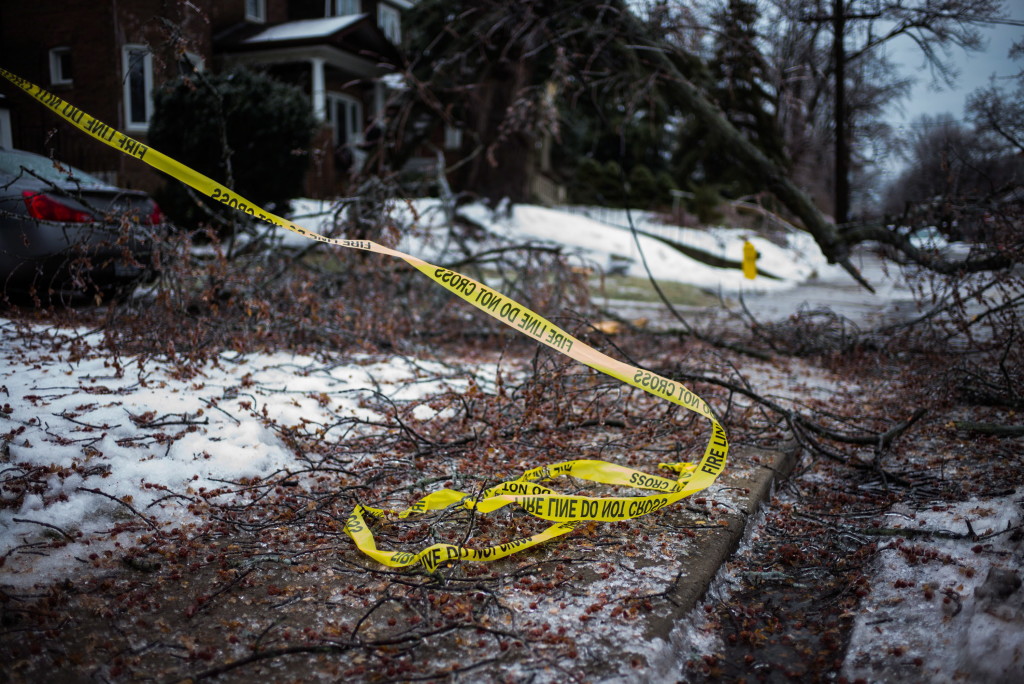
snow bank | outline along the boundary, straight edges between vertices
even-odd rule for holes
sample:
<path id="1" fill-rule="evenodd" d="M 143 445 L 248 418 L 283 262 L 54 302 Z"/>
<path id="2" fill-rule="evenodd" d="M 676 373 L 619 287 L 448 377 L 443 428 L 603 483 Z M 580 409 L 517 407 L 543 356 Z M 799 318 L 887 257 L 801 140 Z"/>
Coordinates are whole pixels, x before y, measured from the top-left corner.
<path id="1" fill-rule="evenodd" d="M 610 271 L 617 262 L 628 262 L 626 274 L 646 279 L 645 261 L 655 279 L 693 284 L 711 291 L 758 292 L 788 289 L 810 277 L 819 263 L 812 255 L 820 254 L 816 248 L 810 250 L 809 236 L 791 235 L 786 249 L 743 230 L 718 227 L 707 230 L 667 227 L 657 222 L 650 212 L 636 212 L 634 219 L 639 235 L 635 236 L 629 228 L 603 223 L 587 217 L 560 210 L 528 205 L 516 205 L 508 217 L 497 216 L 481 205 L 473 205 L 460 211 L 498 235 L 519 239 L 532 238 L 566 246 L 586 260 Z M 736 262 L 741 261 L 744 240 L 749 237 L 760 255 L 758 267 L 777 276 L 778 280 L 761 277 L 754 280 L 747 280 L 739 269 L 714 267 L 685 255 L 654 235 Z"/>
<path id="2" fill-rule="evenodd" d="M 501 244 L 539 243 L 559 245 L 587 265 L 610 271 L 624 267 L 627 275 L 646 279 L 645 259 L 654 277 L 660 280 L 689 283 L 714 292 L 770 292 L 789 289 L 811 277 L 826 266 L 826 261 L 809 235 L 794 232 L 786 237 L 787 245 L 781 246 L 743 230 L 719 227 L 702 230 L 663 225 L 651 212 L 633 212 L 632 217 L 640 234 L 635 238 L 626 221 L 623 226 L 602 222 L 577 213 L 531 205 L 515 205 L 509 214 L 503 208 L 496 212 L 479 203 L 459 208 L 459 213 L 483 227 L 493 244 L 481 243 L 480 248 Z M 442 261 L 453 254 L 456 246 L 448 235 L 446 215 L 439 200 L 421 199 L 407 202 L 398 200 L 388 209 L 397 224 L 405 226 L 398 249 L 429 261 Z M 762 277 L 752 280 L 745 279 L 739 269 L 714 267 L 690 257 L 664 242 L 668 240 L 735 262 L 742 261 L 743 242 L 748 238 L 759 252 L 758 267 L 779 279 Z M 331 204 L 315 200 L 295 200 L 291 218 L 304 227 L 319 232 L 329 232 L 333 225 L 335 211 Z M 304 240 L 299 236 L 288 236 L 287 241 Z"/>

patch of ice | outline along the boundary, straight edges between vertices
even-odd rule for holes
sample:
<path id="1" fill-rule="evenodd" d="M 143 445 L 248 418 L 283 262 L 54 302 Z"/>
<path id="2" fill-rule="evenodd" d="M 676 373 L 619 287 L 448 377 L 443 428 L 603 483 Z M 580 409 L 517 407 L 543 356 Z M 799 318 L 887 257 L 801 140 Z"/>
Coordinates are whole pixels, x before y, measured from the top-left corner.
<path id="1" fill-rule="evenodd" d="M 934 530 L 963 536 L 954 539 L 935 537 L 896 537 L 880 551 L 868 596 L 863 599 L 855 624 L 842 673 L 850 679 L 864 678 L 876 682 L 917 681 L 942 682 L 966 681 L 1010 683 L 1024 681 L 1024 591 L 1018 586 L 1003 592 L 988 590 L 990 573 L 1004 571 L 1020 576 L 1024 550 L 1021 532 L 1024 488 L 1008 496 L 941 505 L 933 509 L 889 517 L 891 526 L 911 530 Z M 972 528 L 977 538 L 968 536 Z"/>

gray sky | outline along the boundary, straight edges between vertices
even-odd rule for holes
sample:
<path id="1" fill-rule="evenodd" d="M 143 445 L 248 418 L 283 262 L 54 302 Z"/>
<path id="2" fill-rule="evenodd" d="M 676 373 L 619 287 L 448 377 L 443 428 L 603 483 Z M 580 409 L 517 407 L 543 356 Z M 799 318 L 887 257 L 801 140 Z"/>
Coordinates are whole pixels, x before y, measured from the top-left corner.
<path id="1" fill-rule="evenodd" d="M 998 24 L 980 27 L 986 42 L 984 51 L 969 54 L 958 48 L 954 48 L 951 57 L 960 73 L 952 87 L 945 85 L 941 79 L 936 80 L 928 69 L 920 52 L 911 40 L 905 38 L 894 41 L 891 54 L 895 61 L 904 65 L 905 73 L 918 78 L 909 97 L 891 109 L 886 119 L 897 128 L 897 134 L 907 139 L 913 132 L 912 123 L 922 115 L 950 114 L 955 120 L 963 121 L 966 98 L 975 90 L 989 84 L 990 75 L 1007 76 L 1017 74 L 1024 66 L 1024 60 L 1009 60 L 1008 52 L 1012 44 L 1024 37 L 1024 27 Z M 893 156 L 882 163 L 880 170 L 883 179 L 894 179 L 904 167 L 904 161 Z M 1024 0 L 1008 0 L 1006 7 L 1013 20 L 1024 20 Z"/>
<path id="2" fill-rule="evenodd" d="M 987 42 L 984 52 L 968 54 L 958 48 L 954 48 L 952 57 L 960 73 L 952 89 L 941 83 L 936 84 L 920 53 L 909 39 L 901 39 L 894 47 L 893 56 L 899 62 L 905 64 L 906 72 L 918 78 L 911 95 L 903 104 L 903 112 L 894 110 L 889 117 L 893 123 L 909 123 L 923 114 L 934 115 L 948 113 L 958 120 L 963 118 L 965 101 L 968 95 L 978 88 L 988 85 L 991 74 L 1006 76 L 1015 74 L 1024 67 L 1024 60 L 1013 61 L 1008 58 L 1008 52 L 1013 42 L 1024 37 L 1024 26 L 989 25 L 980 27 Z M 1024 0 L 1011 0 L 1006 4 L 1013 19 L 1024 20 Z"/>

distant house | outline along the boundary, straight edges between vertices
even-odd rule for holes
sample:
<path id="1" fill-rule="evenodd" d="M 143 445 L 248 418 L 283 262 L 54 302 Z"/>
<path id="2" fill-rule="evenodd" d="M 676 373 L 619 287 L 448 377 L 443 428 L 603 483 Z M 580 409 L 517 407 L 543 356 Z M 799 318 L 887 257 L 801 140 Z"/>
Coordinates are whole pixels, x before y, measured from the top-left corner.
<path id="1" fill-rule="evenodd" d="M 97 118 L 143 141 L 153 112 L 152 92 L 159 84 L 193 70 L 223 70 L 240 64 L 255 67 L 300 86 L 309 96 L 316 116 L 324 123 L 315 141 L 314 164 L 306 183 L 311 195 L 329 195 L 336 187 L 335 148 L 348 146 L 359 164 L 359 144 L 366 129 L 385 109 L 386 91 L 381 80 L 398 62 L 402 12 L 412 7 L 412 0 L 192 0 L 185 2 L 158 0 L 119 0 L 115 2 L 76 0 L 32 0 L 0 3 L 0 65 L 49 90 Z M 5 83 L 0 83 L 0 144 L 48 154 L 123 186 L 153 189 L 162 179 L 145 165 L 84 136 Z"/>

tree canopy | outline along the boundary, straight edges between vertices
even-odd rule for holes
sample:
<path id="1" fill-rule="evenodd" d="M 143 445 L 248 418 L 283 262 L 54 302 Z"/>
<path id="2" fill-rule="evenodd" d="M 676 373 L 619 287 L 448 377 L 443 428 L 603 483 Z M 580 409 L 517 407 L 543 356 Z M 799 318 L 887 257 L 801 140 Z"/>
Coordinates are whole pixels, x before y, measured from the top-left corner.
<path id="1" fill-rule="evenodd" d="M 936 269 L 982 269 L 1009 265 L 1010 257 L 997 255 L 954 265 L 919 252 L 902 236 L 879 224 L 837 227 L 791 175 L 779 137 L 781 115 L 787 110 L 768 81 L 781 82 L 753 52 L 736 45 L 757 45 L 753 5 L 735 0 L 718 14 L 718 60 L 707 66 L 666 17 L 673 16 L 667 3 L 658 3 L 641 17 L 625 0 L 586 0 L 570 4 L 534 0 L 424 1 L 410 14 L 410 54 L 415 56 L 408 66 L 407 112 L 430 112 L 436 120 L 462 127 L 466 133 L 459 171 L 464 185 L 487 199 L 521 201 L 529 199 L 528 174 L 545 136 L 572 142 L 589 137 L 598 165 L 611 161 L 630 166 L 639 155 L 626 149 L 626 140 L 643 141 L 644 125 L 659 133 L 649 138 L 657 146 L 666 130 L 680 150 L 693 142 L 705 148 L 699 159 L 702 174 L 771 193 L 817 242 L 823 253 L 860 279 L 848 256 L 851 247 L 866 240 L 889 243 L 909 257 Z M 836 193 L 849 196 L 850 131 L 872 133 L 863 106 L 881 107 L 904 87 L 877 82 L 888 67 L 884 59 L 873 60 L 877 47 L 898 36 L 910 36 L 941 71 L 947 67 L 939 53 L 950 45 L 977 46 L 977 34 L 972 27 L 981 14 L 998 11 L 999 0 L 952 0 L 939 6 L 926 2 L 793 1 L 785 3 L 791 25 L 807 29 L 793 33 L 804 43 L 803 61 L 826 57 L 817 86 L 799 95 L 804 104 L 824 98 L 830 82 L 840 89 L 831 109 L 834 126 Z M 619 159 L 600 159 L 600 139 L 613 130 L 620 139 Z M 831 28 L 831 50 L 821 48 Z M 676 182 L 684 180 L 677 165 Z"/>

